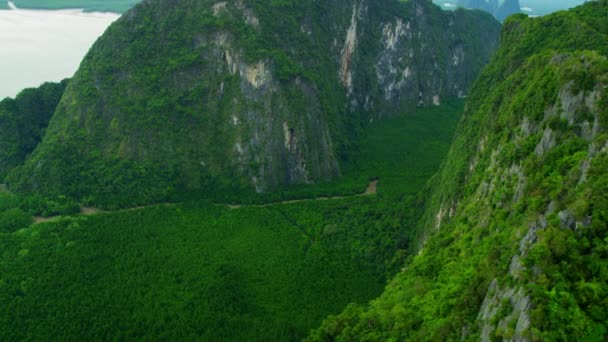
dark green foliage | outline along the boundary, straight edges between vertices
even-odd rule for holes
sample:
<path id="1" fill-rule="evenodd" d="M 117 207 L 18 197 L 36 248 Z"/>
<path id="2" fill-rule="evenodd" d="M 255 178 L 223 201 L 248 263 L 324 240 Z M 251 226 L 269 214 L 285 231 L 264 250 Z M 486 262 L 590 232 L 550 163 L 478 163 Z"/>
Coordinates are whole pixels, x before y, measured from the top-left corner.
<path id="1" fill-rule="evenodd" d="M 395 246 L 384 247 L 373 240 L 359 239 L 374 234 L 365 222 L 372 219 L 379 228 L 382 224 L 373 211 L 348 209 L 355 207 L 363 209 L 374 201 L 363 199 L 346 205 L 335 202 L 314 203 L 292 207 L 246 208 L 235 210 L 213 206 L 167 206 L 87 218 L 67 219 L 57 223 L 36 225 L 18 235 L 2 235 L 0 242 L 3 252 L 0 283 L 0 337 L 4 340 L 36 338 L 52 335 L 59 339 L 82 338 L 149 338 L 227 340 L 292 340 L 301 338 L 327 314 L 339 311 L 347 302 L 367 300 L 380 292 L 384 284 L 384 262 Z M 343 210 L 344 216 L 334 215 Z"/>
<path id="2" fill-rule="evenodd" d="M 371 124 L 364 134 L 358 152 L 344 168 L 344 178 L 380 179 L 379 188 L 381 194 L 393 200 L 398 200 L 402 194 L 414 195 L 422 188 L 430 177 L 435 173 L 452 141 L 454 131 L 463 109 L 463 100 L 455 100 L 438 107 L 434 107 L 419 109 L 416 113 L 378 121 Z M 335 183 L 339 184 L 344 180 L 339 180 Z"/>
<path id="3" fill-rule="evenodd" d="M 366 1 L 357 32 L 358 46 L 351 59 L 354 76 L 352 96 L 340 77 L 342 50 L 354 9 L 361 7 L 353 1 L 338 2 L 249 0 L 241 2 L 222 2 L 186 0 L 176 2 L 155 0 L 141 3 L 113 24 L 94 45 L 71 82 L 41 145 L 21 167 L 12 171 L 7 181 L 11 190 L 22 194 L 39 193 L 47 197 L 67 196 L 83 203 L 109 209 L 203 197 L 220 202 L 218 194 L 231 201 L 236 198 L 249 202 L 259 192 L 268 193 L 267 198 L 278 199 L 283 189 L 310 183 L 325 185 L 343 175 L 360 147 L 362 136 L 370 119 L 414 112 L 419 103 L 413 94 L 420 87 L 449 91 L 454 97 L 467 88 L 494 50 L 499 25 L 491 16 L 481 13 L 443 12 L 427 1 L 400 2 L 395 0 Z M 415 75 L 438 69 L 434 63 L 450 64 L 452 50 L 463 51 L 467 56 L 458 68 L 433 72 L 433 78 L 411 80 L 413 89 L 406 89 L 392 101 L 385 99 L 376 68 L 386 40 L 381 23 L 411 22 L 411 29 L 429 35 L 428 43 L 437 48 L 432 52 L 418 42 L 410 46 L 417 54 L 410 62 Z M 356 187 L 345 185 L 329 192 L 347 194 L 359 192 L 368 180 L 358 175 Z M 366 97 L 378 108 L 364 109 Z M 412 20 L 422 10 L 424 20 Z M 355 100 L 361 103 L 356 108 L 350 108 Z M 423 103 L 431 103 L 432 94 Z M 442 93 L 442 101 L 450 99 Z"/>
<path id="4" fill-rule="evenodd" d="M 26 158 L 38 145 L 42 139 L 47 126 L 62 96 L 67 83 L 67 79 L 59 83 L 46 83 L 37 88 L 25 89 L 18 94 L 15 99 L 7 98 L 0 102 L 0 182 L 10 170 L 24 162 Z"/>
<path id="5" fill-rule="evenodd" d="M 4 211 L 8 209 L 15 208 L 19 207 L 20 200 L 19 197 L 12 194 L 8 192 L 0 191 L 0 211 Z"/>
<path id="6" fill-rule="evenodd" d="M 449 148 L 455 128 L 463 108 L 463 100 L 452 100 L 440 106 L 420 109 L 413 113 L 380 120 L 369 125 L 361 134 L 358 151 L 352 153 L 350 159 L 344 162 L 343 175 L 336 181 L 310 185 L 298 185 L 278 189 L 269 193 L 255 194 L 243 189 L 234 188 L 202 194 L 195 193 L 181 194 L 171 201 L 207 199 L 219 203 L 248 204 L 260 204 L 310 198 L 348 196 L 364 193 L 371 179 L 380 179 L 378 192 L 384 199 L 395 201 L 403 199 L 403 196 L 414 196 L 426 182 L 436 171 Z"/>
<path id="7" fill-rule="evenodd" d="M 66 195 L 108 208 L 164 201 L 178 190 L 195 190 L 202 195 L 226 190 L 240 192 L 252 190 L 248 180 L 238 172 L 239 166 L 233 163 L 235 136 L 242 136 L 246 143 L 260 122 L 244 123 L 242 128 L 233 129 L 230 123 L 233 115 L 287 115 L 292 118 L 278 118 L 271 128 L 272 136 L 283 135 L 282 121 L 299 121 L 302 113 L 321 117 L 319 123 L 302 123 L 302 130 L 311 134 L 306 140 L 316 142 L 323 127 L 315 127 L 331 120 L 330 127 L 339 127 L 345 104 L 336 94 L 340 90 L 336 76 L 330 82 L 325 75 L 335 75 L 335 64 L 318 55 L 328 52 L 308 36 L 304 41 L 299 26 L 292 23 L 302 6 L 321 12 L 309 4 L 264 3 L 250 2 L 261 22 L 262 32 L 258 32 L 244 21 L 232 3 L 227 11 L 217 16 L 211 12 L 211 1 L 182 1 L 178 6 L 161 0 L 143 4 L 111 26 L 86 58 L 69 91 L 69 100 L 57 110 L 57 120 L 44 144 L 30 162 L 11 176 L 11 188 L 20 191 L 38 189 L 48 195 Z M 211 61 L 219 51 L 203 42 L 193 48 L 198 39 L 215 39 L 215 35 L 227 33 L 234 37 L 235 48 L 242 49 L 247 63 L 269 58 L 275 66 L 278 79 L 285 83 L 285 90 L 264 100 L 252 90 L 244 94 L 241 90 L 241 77 L 231 74 L 225 65 L 219 66 Z M 311 143 L 315 150 L 307 151 L 310 156 L 321 156 L 313 178 L 323 181 L 331 179 L 337 171 L 326 160 L 335 152 Z M 301 59 L 312 61 L 317 65 L 308 69 L 310 77 L 321 81 L 298 86 L 293 78 L 302 73 Z M 270 169 L 268 173 L 275 173 L 268 187 L 286 184 L 280 170 Z M 34 170 L 30 168 L 42 159 L 45 155 L 45 169 Z M 292 50 L 310 52 L 295 59 Z M 335 147 L 342 145 L 340 137 L 334 136 Z M 271 108 L 266 109 L 263 101 L 268 101 Z M 282 151 L 269 151 L 274 157 Z M 287 50 L 286 42 L 294 46 Z M 248 167 L 257 172 L 252 163 Z M 262 117 L 255 120 L 270 120 Z"/>
<path id="8" fill-rule="evenodd" d="M 431 180 L 427 209 L 419 227 L 423 248 L 389 284 L 382 296 L 365 306 L 351 305 L 342 314 L 330 318 L 310 336 L 311 340 L 472 340 L 500 338 L 543 340 L 603 340 L 608 330 L 606 323 L 607 303 L 608 238 L 604 210 L 608 203 L 605 186 L 608 181 L 605 132 L 608 127 L 601 121 L 606 112 L 606 87 L 608 83 L 608 40 L 606 22 L 608 10 L 604 2 L 592 2 L 575 9 L 536 19 L 515 16 L 508 19 L 503 31 L 503 45 L 474 86 L 448 156 L 438 176 Z M 523 291 L 530 299 L 531 308 L 523 313 L 516 308 L 526 302 L 516 292 Z M 517 324 L 519 319 L 530 319 L 530 327 L 524 328 Z M 484 319 L 484 310 L 493 309 L 493 313 Z"/>
<path id="9" fill-rule="evenodd" d="M 415 225 L 422 213 L 424 201 L 414 196 L 445 155 L 462 103 L 458 102 L 375 123 L 365 132 L 364 147 L 351 162 L 342 183 L 285 190 L 281 197 L 362 192 L 372 177 L 380 177 L 378 195 L 231 209 L 196 199 L 177 205 L 163 205 L 85 217 L 54 218 L 56 222 L 34 225 L 17 233 L 0 235 L 0 339 L 34 339 L 51 335 L 61 339 L 79 338 L 131 339 L 276 340 L 297 340 L 303 338 L 328 315 L 338 313 L 351 301 L 363 303 L 381 293 L 387 279 L 395 273 L 415 247 Z M 43 210 L 53 202 L 69 204 L 59 198 L 49 201 L 35 195 L 24 199 L 5 192 L 0 197 L 0 211 L 20 206 Z"/>
<path id="10" fill-rule="evenodd" d="M 19 229 L 28 227 L 32 222 L 32 216 L 28 214 L 22 210 L 18 208 L 13 208 L 0 212 L 0 233 L 10 233 Z"/>
<path id="11" fill-rule="evenodd" d="M 33 215 L 45 217 L 48 217 L 60 215 L 66 215 L 80 213 L 80 205 L 72 199 L 62 195 L 52 198 L 46 198 L 36 194 L 23 197 L 18 197 L 19 201 L 18 207 Z"/>
<path id="12" fill-rule="evenodd" d="M 303 73 L 303 67 L 293 62 L 284 52 L 280 51 L 274 54 L 274 59 L 276 71 L 278 77 L 281 81 L 286 82 L 295 78 Z"/>
<path id="13" fill-rule="evenodd" d="M 0 192 L 0 213 L 11 210 L 18 210 L 26 213 L 31 217 L 32 215 L 44 217 L 48 217 L 60 215 L 64 215 L 80 213 L 81 209 L 79 204 L 65 196 L 60 196 L 53 198 L 45 198 L 40 195 L 20 196 L 7 192 Z M 22 228 L 29 224 L 25 224 Z"/>

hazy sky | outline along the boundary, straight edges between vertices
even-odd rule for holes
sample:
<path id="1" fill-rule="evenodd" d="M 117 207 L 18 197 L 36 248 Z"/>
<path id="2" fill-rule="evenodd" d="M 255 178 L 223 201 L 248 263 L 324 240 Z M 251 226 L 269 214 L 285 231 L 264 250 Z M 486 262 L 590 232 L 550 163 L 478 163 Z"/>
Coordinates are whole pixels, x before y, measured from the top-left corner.
<path id="1" fill-rule="evenodd" d="M 21 10 L 0 10 L 0 99 L 9 96 L 13 97 L 21 90 L 27 87 L 34 87 L 46 81 L 58 81 L 67 77 L 71 77 L 78 67 L 82 59 L 92 44 L 119 15 L 111 13 L 85 13 L 75 10 L 49 11 Z"/>
<path id="2" fill-rule="evenodd" d="M 522 12 L 532 15 L 542 15 L 550 13 L 559 10 L 565 9 L 579 5 L 585 2 L 587 0 L 520 0 L 520 6 L 525 10 Z M 453 8 L 457 0 L 432 0 L 439 5 L 443 4 L 445 9 Z"/>
<path id="3" fill-rule="evenodd" d="M 534 6 L 541 6 L 559 8 L 563 8 L 575 6 L 583 3 L 585 0 L 520 0 L 520 3 L 528 4 Z"/>
<path id="4" fill-rule="evenodd" d="M 581 4 L 585 2 L 585 0 L 520 0 L 520 6 L 523 7 L 531 8 L 537 12 L 544 14 L 551 12 L 576 6 Z"/>

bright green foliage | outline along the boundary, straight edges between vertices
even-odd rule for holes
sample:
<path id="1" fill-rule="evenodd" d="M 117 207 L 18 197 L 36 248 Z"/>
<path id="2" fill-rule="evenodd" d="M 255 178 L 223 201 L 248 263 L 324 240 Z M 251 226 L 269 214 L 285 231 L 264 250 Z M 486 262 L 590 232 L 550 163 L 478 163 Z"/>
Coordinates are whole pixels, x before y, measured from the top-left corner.
<path id="1" fill-rule="evenodd" d="M 54 197 L 47 198 L 37 194 L 36 194 L 23 197 L 19 196 L 19 207 L 34 215 L 45 217 L 68 214 L 75 214 L 80 212 L 80 205 L 72 199 L 61 195 Z"/>
<path id="2" fill-rule="evenodd" d="M 26 212 L 32 215 L 47 217 L 66 214 L 74 214 L 80 212 L 80 205 L 75 201 L 64 196 L 60 196 L 52 198 L 45 198 L 40 195 L 20 196 L 7 192 L 0 192 L 0 212 L 17 208 Z"/>
<path id="3" fill-rule="evenodd" d="M 12 168 L 23 163 L 28 155 L 34 150 L 42 139 L 44 133 L 67 84 L 67 79 L 59 83 L 46 83 L 37 88 L 25 89 L 18 94 L 15 99 L 9 98 L 0 101 L 0 182 Z"/>
<path id="4" fill-rule="evenodd" d="M 13 208 L 0 212 L 0 231 L 4 233 L 10 233 L 19 229 L 27 227 L 32 223 L 32 217 L 28 214 L 22 210 L 18 208 Z"/>
<path id="5" fill-rule="evenodd" d="M 141 210 L 83 218 L 66 219 L 60 222 L 37 225 L 13 235 L 0 235 L 3 256 L 0 265 L 0 339 L 7 340 L 37 338 L 48 335 L 58 339 L 83 338 L 150 338 L 222 340 L 292 340 L 302 338 L 328 314 L 339 310 L 350 301 L 365 301 L 378 294 L 385 284 L 385 262 L 396 249 L 395 241 L 386 246 L 373 238 L 386 231 L 374 231 L 371 227 L 386 228 L 386 223 L 379 219 L 386 212 L 371 199 L 362 198 L 351 202 L 314 202 L 304 205 L 232 209 L 213 206 L 162 206 Z"/>
<path id="6" fill-rule="evenodd" d="M 503 45 L 474 87 L 448 157 L 439 174 L 430 183 L 431 194 L 425 215 L 420 224 L 421 252 L 390 282 L 382 296 L 365 306 L 351 305 L 341 314 L 330 318 L 309 337 L 313 340 L 474 340 L 485 339 L 580 340 L 601 341 L 607 335 L 608 296 L 608 233 L 606 220 L 608 169 L 606 141 L 606 88 L 608 84 L 608 5 L 605 1 L 589 3 L 573 10 L 535 19 L 516 16 L 508 19 L 503 32 Z"/>
<path id="7" fill-rule="evenodd" d="M 423 201 L 413 197 L 446 154 L 463 103 L 453 103 L 374 123 L 364 134 L 363 148 L 351 163 L 342 183 L 288 190 L 278 200 L 296 196 L 314 196 L 351 191 L 362 192 L 372 177 L 380 177 L 378 195 L 234 209 L 197 200 L 178 205 L 167 205 L 85 217 L 62 218 L 58 222 L 35 225 L 12 234 L 0 234 L 0 318 L 0 339 L 37 339 L 43 336 L 118 339 L 149 338 L 223 340 L 297 340 L 303 338 L 327 316 L 341 311 L 347 303 L 354 301 L 363 303 L 380 294 L 386 282 L 401 266 L 415 243 L 415 224 L 422 213 Z M 38 196 L 24 198 L 0 192 L 0 211 L 18 207 L 45 210 L 53 203 L 70 204 L 59 198 L 49 202 Z"/>
<path id="8" fill-rule="evenodd" d="M 392 200 L 397 200 L 402 194 L 415 195 L 423 187 L 431 176 L 436 172 L 452 141 L 454 131 L 463 110 L 463 100 L 456 100 L 437 107 L 421 108 L 415 113 L 377 121 L 370 125 L 366 130 L 361 141 L 358 153 L 354 155 L 353 161 L 345 166 L 344 178 L 355 178 L 380 179 L 379 188 L 380 194 Z M 335 183 L 339 184 L 344 180 L 340 179 Z"/>

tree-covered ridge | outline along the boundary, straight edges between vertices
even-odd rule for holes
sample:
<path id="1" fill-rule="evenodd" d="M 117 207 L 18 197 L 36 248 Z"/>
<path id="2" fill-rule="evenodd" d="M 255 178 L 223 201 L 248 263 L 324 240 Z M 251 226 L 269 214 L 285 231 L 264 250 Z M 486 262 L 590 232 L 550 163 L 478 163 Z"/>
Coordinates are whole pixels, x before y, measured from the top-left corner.
<path id="1" fill-rule="evenodd" d="M 342 314 L 330 318 L 310 336 L 312 340 L 549 340 L 580 340 L 602 341 L 607 334 L 608 294 L 607 213 L 608 155 L 607 140 L 608 118 L 607 1 L 599 1 L 535 20 L 520 16 L 509 18 L 503 30 L 503 45 L 474 86 L 449 155 L 439 174 L 431 183 L 432 193 L 420 228 L 422 241 L 421 250 L 388 285 L 383 295 L 365 306 L 351 305 Z"/>
<path id="2" fill-rule="evenodd" d="M 267 1 L 257 0 L 225 2 L 182 0 L 174 2 L 157 0 L 141 3 L 111 26 L 96 43 L 81 65 L 56 112 L 44 141 L 28 161 L 9 177 L 9 187 L 20 192 L 38 191 L 50 196 L 67 195 L 89 204 L 108 207 L 127 206 L 164 201 L 176 194 L 191 191 L 202 193 L 237 193 L 268 192 L 288 185 L 318 183 L 337 179 L 342 173 L 342 168 L 356 150 L 361 131 L 371 120 L 443 101 L 464 93 L 495 47 L 499 24 L 487 14 L 462 11 L 447 14 L 427 1 Z"/>
<path id="3" fill-rule="evenodd" d="M 9 98 L 0 101 L 0 183 L 11 169 L 23 163 L 28 155 L 32 153 L 42 139 L 46 128 L 63 94 L 67 81 L 63 81 L 59 83 L 46 83 L 37 88 L 25 89 L 18 94 L 15 99 Z"/>

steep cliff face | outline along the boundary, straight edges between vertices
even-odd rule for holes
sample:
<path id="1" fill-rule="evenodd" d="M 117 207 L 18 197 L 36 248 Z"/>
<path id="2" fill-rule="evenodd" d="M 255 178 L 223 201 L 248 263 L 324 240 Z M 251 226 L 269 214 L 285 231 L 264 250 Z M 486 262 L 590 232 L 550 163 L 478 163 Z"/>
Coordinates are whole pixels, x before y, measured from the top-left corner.
<path id="1" fill-rule="evenodd" d="M 499 26 L 493 24 L 490 16 L 460 10 L 455 12 L 441 12 L 428 1 L 409 1 L 391 6 L 381 2 L 356 2 L 353 7 L 353 13 L 345 44 L 341 66 L 341 80 L 347 91 L 351 111 L 366 111 L 371 119 L 414 109 L 418 106 L 439 105 L 444 98 L 465 97 L 478 72 L 486 63 L 497 47 Z"/>
<path id="2" fill-rule="evenodd" d="M 12 188 L 21 191 L 35 190 L 45 193 L 62 193 L 100 203 L 116 197 L 129 204 L 160 200 L 177 189 L 253 189 L 260 192 L 291 184 L 310 183 L 334 179 L 340 175 L 340 162 L 351 152 L 359 126 L 370 119 L 440 102 L 443 97 L 464 96 L 474 77 L 496 46 L 499 25 L 488 15 L 464 12 L 444 13 L 427 1 L 414 0 L 403 3 L 394 0 L 370 1 L 233 1 L 156 0 L 143 2 L 111 26 L 86 57 L 58 107 L 45 140 L 24 166 L 9 178 Z"/>
<path id="3" fill-rule="evenodd" d="M 600 1 L 534 20 L 522 15 L 508 19 L 503 30 L 503 45 L 474 86 L 449 156 L 432 183 L 425 216 L 420 225 L 421 243 L 418 254 L 388 286 L 384 294 L 366 307 L 351 305 L 340 316 L 328 319 L 311 338 L 325 340 L 339 338 L 349 339 L 442 340 L 554 340 L 563 339 L 602 340 L 608 330 L 606 323 L 608 284 L 607 224 L 608 220 L 608 29 L 608 2 Z"/>

